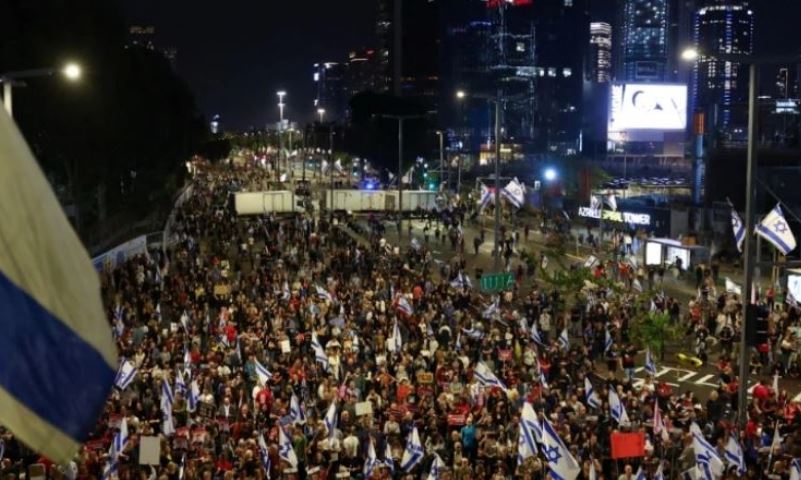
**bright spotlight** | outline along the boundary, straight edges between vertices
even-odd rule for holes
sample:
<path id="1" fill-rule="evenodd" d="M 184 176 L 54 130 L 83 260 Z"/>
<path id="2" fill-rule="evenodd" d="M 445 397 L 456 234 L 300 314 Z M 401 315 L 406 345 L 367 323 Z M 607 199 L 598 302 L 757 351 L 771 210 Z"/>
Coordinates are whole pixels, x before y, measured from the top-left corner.
<path id="1" fill-rule="evenodd" d="M 549 168 L 545 170 L 544 175 L 545 180 L 549 181 L 553 181 L 557 178 L 557 174 L 556 170 L 552 168 Z"/>
<path id="2" fill-rule="evenodd" d="M 82 71 L 81 67 L 75 63 L 68 63 L 63 68 L 62 72 L 66 78 L 73 81 L 77 80 L 81 77 Z"/>
<path id="3" fill-rule="evenodd" d="M 699 51 L 697 49 L 693 48 L 686 48 L 681 54 L 681 58 L 686 61 L 694 61 L 698 59 L 700 55 Z"/>

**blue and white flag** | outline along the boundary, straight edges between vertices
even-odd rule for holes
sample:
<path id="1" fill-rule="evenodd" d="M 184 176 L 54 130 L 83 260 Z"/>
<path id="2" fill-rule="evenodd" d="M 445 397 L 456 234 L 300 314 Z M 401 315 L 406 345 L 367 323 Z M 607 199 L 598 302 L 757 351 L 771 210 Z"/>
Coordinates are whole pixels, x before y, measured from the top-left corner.
<path id="1" fill-rule="evenodd" d="M 530 330 L 530 336 L 533 341 L 540 345 L 544 345 L 541 337 L 538 331 L 537 325 L 537 321 L 533 319 L 532 324 Z"/>
<path id="2" fill-rule="evenodd" d="M 518 464 L 522 463 L 528 458 L 536 456 L 538 452 L 536 444 L 536 431 L 539 427 L 539 421 L 530 403 L 524 402 L 522 409 L 519 429 L 518 452 Z"/>
<path id="3" fill-rule="evenodd" d="M 790 480 L 801 480 L 801 459 L 795 458 L 797 459 L 793 459 L 790 465 Z"/>
<path id="4" fill-rule="evenodd" d="M 462 332 L 466 334 L 469 338 L 476 340 L 480 340 L 484 336 L 483 332 L 479 329 L 475 328 L 472 324 L 470 329 L 468 329 L 462 328 Z"/>
<path id="5" fill-rule="evenodd" d="M 483 184 L 481 186 L 481 196 L 479 200 L 478 208 L 480 212 L 483 211 L 490 202 L 494 202 L 494 189 L 489 188 Z"/>
<path id="6" fill-rule="evenodd" d="M 284 281 L 282 285 L 282 300 L 286 301 L 290 299 L 291 298 L 291 294 L 288 283 L 287 281 Z"/>
<path id="7" fill-rule="evenodd" d="M 542 419 L 543 453 L 547 461 L 551 476 L 556 480 L 574 480 L 579 474 L 581 470 L 580 466 L 570 452 L 547 419 Z"/>
<path id="8" fill-rule="evenodd" d="M 742 449 L 736 438 L 732 434 L 729 438 L 727 443 L 724 448 L 724 453 L 726 460 L 729 465 L 737 466 L 737 473 L 742 476 L 746 473 L 746 469 L 745 460 Z"/>
<path id="9" fill-rule="evenodd" d="M 660 461 L 659 466 L 653 477 L 653 480 L 665 480 L 663 469 L 663 463 L 664 462 Z"/>
<path id="10" fill-rule="evenodd" d="M 99 276 L 82 243 L 75 233 L 41 169 L 10 117 L 3 111 L 0 116 L 0 212 L 3 220 L 0 226 L 0 316 L 3 320 L 3 334 L 0 338 L 0 364 L 4 373 L 0 376 L 0 422 L 25 444 L 58 463 L 70 462 L 102 413 L 118 367 L 117 352 L 107 317 L 101 301 Z"/>
<path id="11" fill-rule="evenodd" d="M 441 472 L 445 467 L 445 463 L 437 453 L 434 453 L 435 457 L 431 465 L 429 473 L 426 480 L 439 480 Z"/>
<path id="12" fill-rule="evenodd" d="M 290 400 L 290 416 L 292 419 L 293 423 L 300 424 L 306 424 L 306 417 L 305 412 L 296 395 L 293 393 Z"/>
<path id="13" fill-rule="evenodd" d="M 323 299 L 321 300 L 326 300 L 333 303 L 333 298 L 331 294 L 326 290 L 322 287 L 318 285 L 315 286 L 315 287 L 318 298 Z"/>
<path id="14" fill-rule="evenodd" d="M 642 466 L 640 466 L 637 471 L 635 475 L 634 480 L 647 480 L 646 477 L 646 476 L 642 468 Z"/>
<path id="15" fill-rule="evenodd" d="M 796 240 L 784 216 L 779 203 L 763 219 L 756 227 L 756 233 L 772 244 L 785 256 L 796 248 Z"/>
<path id="16" fill-rule="evenodd" d="M 450 282 L 451 287 L 457 289 L 461 289 L 472 288 L 472 283 L 468 275 L 466 275 L 460 270 L 454 280 Z"/>
<path id="17" fill-rule="evenodd" d="M 124 451 L 129 439 L 127 424 L 127 420 L 124 416 L 121 422 L 119 431 L 115 435 L 109 448 L 108 459 L 103 471 L 102 480 L 105 480 L 117 474 L 119 463 L 119 455 Z M 0 460 L 2 460 L 2 452 L 0 449 Z"/>
<path id="18" fill-rule="evenodd" d="M 297 468 L 298 462 L 297 456 L 293 448 L 290 438 L 284 431 L 283 427 L 279 426 L 279 458 L 290 464 L 293 468 Z"/>
<path id="19" fill-rule="evenodd" d="M 409 301 L 405 296 L 400 296 L 398 298 L 396 307 L 398 311 L 407 316 L 411 316 L 414 312 L 413 307 Z"/>
<path id="20" fill-rule="evenodd" d="M 482 362 L 478 362 L 474 368 L 474 375 L 480 384 L 490 387 L 498 387 L 505 391 L 508 390 L 507 389 L 503 382 Z"/>
<path id="21" fill-rule="evenodd" d="M 511 204 L 517 208 L 521 208 L 525 202 L 525 197 L 524 186 L 515 177 L 500 191 L 501 195 L 508 200 Z"/>
<path id="22" fill-rule="evenodd" d="M 263 386 L 268 384 L 272 377 L 272 373 L 256 359 L 254 359 L 254 369 L 257 376 L 258 383 Z"/>
<path id="23" fill-rule="evenodd" d="M 425 454 L 424 449 L 419 437 L 417 427 L 413 427 L 412 432 L 408 435 L 406 446 L 401 461 L 400 468 L 407 473 L 411 471 L 416 465 L 422 461 Z"/>
<path id="24" fill-rule="evenodd" d="M 602 405 L 598 395 L 589 379 L 590 378 L 585 377 L 585 397 L 587 405 L 593 408 L 600 409 Z"/>
<path id="25" fill-rule="evenodd" d="M 312 331 L 311 345 L 315 355 L 315 361 L 323 366 L 324 370 L 329 370 L 330 366 L 327 354 L 326 354 L 317 337 L 316 332 Z"/>
<path id="26" fill-rule="evenodd" d="M 489 306 L 482 312 L 482 318 L 489 319 L 498 314 L 499 310 L 499 298 L 495 297 Z"/>
<path id="27" fill-rule="evenodd" d="M 566 350 L 569 350 L 570 346 L 569 337 L 567 328 L 564 328 L 560 334 L 558 338 L 558 341 L 562 348 Z"/>
<path id="28" fill-rule="evenodd" d="M 331 403 L 328 409 L 324 418 L 324 423 L 329 438 L 333 438 L 336 431 L 337 423 L 337 415 L 336 402 L 334 399 Z"/>
<path id="29" fill-rule="evenodd" d="M 188 313 L 184 310 L 180 318 L 180 322 L 183 328 L 186 333 L 189 333 L 189 317 Z"/>
<path id="30" fill-rule="evenodd" d="M 735 242 L 737 247 L 740 252 L 742 252 L 742 248 L 743 242 L 745 238 L 745 228 L 741 218 L 735 209 L 732 206 L 731 211 L 731 220 Z"/>
<path id="31" fill-rule="evenodd" d="M 175 429 L 172 410 L 174 398 L 172 388 L 165 377 L 162 381 L 161 396 L 160 403 L 162 414 L 162 433 L 168 437 L 175 433 Z"/>
<path id="32" fill-rule="evenodd" d="M 630 421 L 625 408 L 614 388 L 610 388 L 608 400 L 609 401 L 610 413 L 613 419 L 616 420 L 619 425 L 624 426 L 629 425 Z"/>
<path id="33" fill-rule="evenodd" d="M 653 359 L 651 352 L 650 347 L 646 347 L 645 363 L 644 368 L 650 375 L 655 376 L 657 372 L 656 365 Z"/>
<path id="34" fill-rule="evenodd" d="M 373 440 L 371 438 L 367 441 L 369 442 L 367 456 L 363 469 L 364 478 L 368 479 L 372 476 L 373 472 L 379 463 L 377 457 Z"/>
<path id="35" fill-rule="evenodd" d="M 194 412 L 196 411 L 200 396 L 200 390 L 197 382 L 194 378 L 190 384 L 189 392 L 188 397 L 188 412 Z"/>
<path id="36" fill-rule="evenodd" d="M 385 447 L 384 460 L 384 465 L 389 469 L 390 473 L 394 475 L 395 469 L 395 462 L 393 458 L 390 446 L 387 440 Z"/>
<path id="37" fill-rule="evenodd" d="M 604 351 L 605 353 L 609 351 L 612 347 L 614 343 L 611 335 L 608 329 L 605 329 L 605 334 Z"/>
<path id="38" fill-rule="evenodd" d="M 137 370 L 133 363 L 126 359 L 123 359 L 122 363 L 121 363 L 117 374 L 114 382 L 115 386 L 121 390 L 125 390 L 133 381 L 137 373 Z"/>
<path id="39" fill-rule="evenodd" d="M 176 369 L 175 384 L 175 391 L 184 395 L 186 395 L 187 391 L 187 386 L 184 379 L 183 375 L 180 369 Z"/>
<path id="40" fill-rule="evenodd" d="M 258 441 L 259 451 L 263 469 L 264 469 L 267 479 L 270 479 L 271 462 L 269 454 L 269 450 L 267 445 L 262 434 L 258 434 Z"/>
<path id="41" fill-rule="evenodd" d="M 707 441 L 697 424 L 693 422 L 690 428 L 693 438 L 693 449 L 695 454 L 697 470 L 705 480 L 714 480 L 722 475 L 724 468 L 723 462 L 716 448 Z"/>

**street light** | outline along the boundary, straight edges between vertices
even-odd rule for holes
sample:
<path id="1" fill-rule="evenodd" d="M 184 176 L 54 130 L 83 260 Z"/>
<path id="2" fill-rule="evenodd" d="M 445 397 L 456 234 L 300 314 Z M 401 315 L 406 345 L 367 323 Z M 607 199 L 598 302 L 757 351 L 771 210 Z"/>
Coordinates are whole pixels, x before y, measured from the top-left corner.
<path id="1" fill-rule="evenodd" d="M 700 56 L 700 52 L 696 49 L 691 47 L 686 49 L 682 51 L 681 56 L 682 60 L 687 61 L 696 61 Z"/>
<path id="2" fill-rule="evenodd" d="M 275 93 L 278 97 L 279 101 L 278 105 L 279 109 L 279 122 L 278 126 L 279 148 L 279 154 L 278 165 L 280 165 L 283 154 L 283 138 L 282 131 L 283 133 L 284 112 L 284 108 L 285 104 L 283 100 L 286 95 L 286 91 L 280 90 Z M 279 168 L 276 168 L 276 176 L 279 177 Z M 284 159 L 287 161 L 289 159 Z"/>
<path id="3" fill-rule="evenodd" d="M 456 96 L 457 100 L 461 100 L 465 98 L 466 96 L 466 92 L 463 90 L 457 90 L 456 92 Z"/>
<path id="4" fill-rule="evenodd" d="M 550 182 L 554 181 L 557 177 L 557 173 L 555 169 L 548 167 L 544 172 L 544 177 L 546 181 Z"/>
<path id="5" fill-rule="evenodd" d="M 60 69 L 52 68 L 46 68 L 34 69 L 10 72 L 0 74 L 0 81 L 3 85 L 3 99 L 4 107 L 9 116 L 13 116 L 13 107 L 12 90 L 15 85 L 22 85 L 21 80 L 31 78 L 52 76 L 60 72 L 66 79 L 72 82 L 79 80 L 82 74 L 82 70 L 79 64 L 73 62 L 69 62 Z"/>
<path id="6" fill-rule="evenodd" d="M 320 119 L 320 123 L 322 124 L 324 119 L 324 115 L 326 111 L 324 108 L 319 108 L 318 107 L 317 112 L 319 115 Z"/>

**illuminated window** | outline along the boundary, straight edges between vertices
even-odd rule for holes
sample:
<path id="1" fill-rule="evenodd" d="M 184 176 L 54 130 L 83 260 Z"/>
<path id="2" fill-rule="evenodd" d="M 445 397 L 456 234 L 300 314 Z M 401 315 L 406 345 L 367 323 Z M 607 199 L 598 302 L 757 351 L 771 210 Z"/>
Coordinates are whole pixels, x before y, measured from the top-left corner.
<path id="1" fill-rule="evenodd" d="M 563 76 L 567 78 L 572 76 L 572 69 L 570 68 L 563 68 L 562 72 Z"/>
<path id="2" fill-rule="evenodd" d="M 550 67 L 547 69 L 547 73 L 548 77 L 556 77 L 557 75 L 557 73 L 556 68 L 552 67 Z"/>
<path id="3" fill-rule="evenodd" d="M 516 51 L 519 52 L 525 52 L 525 43 L 523 42 L 517 42 L 516 45 Z"/>

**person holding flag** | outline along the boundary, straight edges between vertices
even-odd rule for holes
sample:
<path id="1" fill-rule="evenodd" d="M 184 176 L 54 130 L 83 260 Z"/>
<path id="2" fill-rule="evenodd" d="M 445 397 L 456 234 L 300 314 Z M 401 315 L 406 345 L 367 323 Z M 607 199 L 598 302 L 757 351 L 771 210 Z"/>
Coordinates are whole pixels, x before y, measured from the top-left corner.
<path id="1" fill-rule="evenodd" d="M 425 453 L 423 446 L 420 440 L 417 427 L 414 426 L 408 437 L 406 445 L 400 465 L 401 470 L 408 473 L 418 464 L 423 460 Z"/>
<path id="2" fill-rule="evenodd" d="M 587 376 L 585 376 L 584 382 L 585 398 L 587 405 L 593 408 L 597 409 L 601 409 L 601 403 L 600 399 L 591 382 Z"/>
<path id="3" fill-rule="evenodd" d="M 556 479 L 563 480 L 573 480 L 577 477 L 581 470 L 579 465 L 553 427 L 546 417 L 542 421 L 543 454 L 545 457 L 552 476 Z"/>
<path id="4" fill-rule="evenodd" d="M 626 410 L 617 393 L 613 388 L 609 388 L 609 396 L 608 400 L 611 417 L 621 426 L 627 426 L 631 424 Z"/>

